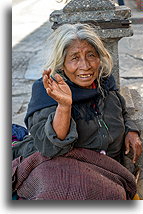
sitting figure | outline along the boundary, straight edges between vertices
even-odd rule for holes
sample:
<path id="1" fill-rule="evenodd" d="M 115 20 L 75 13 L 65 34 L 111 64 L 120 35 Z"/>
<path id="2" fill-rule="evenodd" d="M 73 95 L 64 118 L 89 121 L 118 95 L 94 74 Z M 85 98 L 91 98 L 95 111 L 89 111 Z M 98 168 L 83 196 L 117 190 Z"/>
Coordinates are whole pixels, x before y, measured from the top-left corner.
<path id="1" fill-rule="evenodd" d="M 112 58 L 91 26 L 78 23 L 80 24 L 65 24 L 59 27 L 53 32 L 48 40 L 47 63 L 43 72 L 43 77 L 35 81 L 32 88 L 32 96 L 28 108 L 25 121 L 29 134 L 16 148 L 13 147 L 14 158 L 13 163 L 13 191 L 17 191 L 17 195 L 22 199 L 29 200 L 132 200 L 136 193 L 136 185 L 134 176 L 123 166 L 124 156 L 131 151 L 133 152 L 133 164 L 137 161 L 142 151 L 141 142 L 139 136 L 139 130 L 130 118 L 126 109 L 125 100 L 120 94 L 116 86 L 114 78 L 111 73 L 112 71 Z"/>

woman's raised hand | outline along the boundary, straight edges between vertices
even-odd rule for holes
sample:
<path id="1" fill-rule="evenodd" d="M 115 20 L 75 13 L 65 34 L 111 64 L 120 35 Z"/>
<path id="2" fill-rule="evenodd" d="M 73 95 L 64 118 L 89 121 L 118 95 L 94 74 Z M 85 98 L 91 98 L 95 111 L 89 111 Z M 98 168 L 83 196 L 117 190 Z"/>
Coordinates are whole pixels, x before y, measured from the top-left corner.
<path id="1" fill-rule="evenodd" d="M 69 87 L 64 80 L 59 74 L 55 74 L 54 79 L 56 80 L 54 80 L 50 77 L 51 69 L 47 69 L 49 70 L 44 70 L 43 75 L 43 83 L 46 90 L 49 96 L 51 97 L 61 105 L 64 106 L 68 106 L 72 104 L 72 95 L 71 91 Z"/>

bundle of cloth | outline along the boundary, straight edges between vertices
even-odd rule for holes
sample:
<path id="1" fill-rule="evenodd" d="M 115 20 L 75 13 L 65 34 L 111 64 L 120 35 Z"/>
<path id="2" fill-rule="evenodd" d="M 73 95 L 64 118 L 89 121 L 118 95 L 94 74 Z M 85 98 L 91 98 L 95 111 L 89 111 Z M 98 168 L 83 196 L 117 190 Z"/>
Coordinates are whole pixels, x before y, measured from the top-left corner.
<path id="1" fill-rule="evenodd" d="M 123 166 L 119 163 L 113 159 L 105 155 L 98 152 L 87 149 L 81 148 L 74 148 L 73 150 L 64 155 L 53 158 L 44 157 L 38 152 L 33 153 L 33 154 L 26 158 L 21 156 L 13 160 L 12 165 L 12 186 L 13 192 L 17 192 L 18 197 L 23 200 L 132 200 L 136 192 L 136 186 L 134 176 Z"/>
<path id="2" fill-rule="evenodd" d="M 12 147 L 16 145 L 18 143 L 20 142 L 18 141 L 22 141 L 27 134 L 28 136 L 28 130 L 24 127 L 20 125 L 16 124 L 12 124 Z"/>

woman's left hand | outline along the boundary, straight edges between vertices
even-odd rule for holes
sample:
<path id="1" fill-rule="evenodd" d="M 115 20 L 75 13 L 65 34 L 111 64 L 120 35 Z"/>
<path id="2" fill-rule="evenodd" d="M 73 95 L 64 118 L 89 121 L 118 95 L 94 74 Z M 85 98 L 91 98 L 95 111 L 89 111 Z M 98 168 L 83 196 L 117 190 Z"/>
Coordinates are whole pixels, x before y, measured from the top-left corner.
<path id="1" fill-rule="evenodd" d="M 133 160 L 132 160 L 134 164 L 136 162 L 141 154 L 142 150 L 142 145 L 141 141 L 137 132 L 128 132 L 128 133 L 125 138 L 125 150 L 126 148 L 125 154 L 128 154 L 129 153 L 131 148 L 132 148 L 133 152 Z"/>

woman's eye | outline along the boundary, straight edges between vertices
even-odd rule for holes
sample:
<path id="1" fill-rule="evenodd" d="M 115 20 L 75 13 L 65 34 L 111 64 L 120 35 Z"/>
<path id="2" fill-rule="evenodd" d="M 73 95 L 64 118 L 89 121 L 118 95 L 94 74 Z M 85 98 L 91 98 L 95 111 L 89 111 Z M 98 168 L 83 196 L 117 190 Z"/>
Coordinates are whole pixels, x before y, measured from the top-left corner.
<path id="1" fill-rule="evenodd" d="M 96 56 L 92 53 L 88 54 L 89 57 L 94 57 Z"/>
<path id="2" fill-rule="evenodd" d="M 77 60 L 79 58 L 76 56 L 71 59 L 73 60 Z"/>

